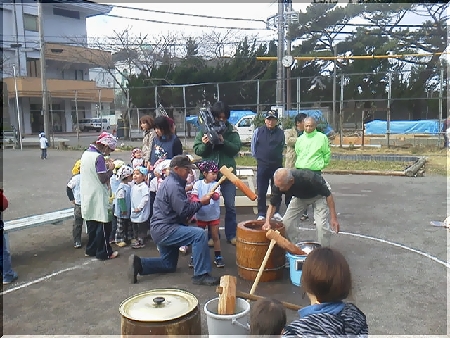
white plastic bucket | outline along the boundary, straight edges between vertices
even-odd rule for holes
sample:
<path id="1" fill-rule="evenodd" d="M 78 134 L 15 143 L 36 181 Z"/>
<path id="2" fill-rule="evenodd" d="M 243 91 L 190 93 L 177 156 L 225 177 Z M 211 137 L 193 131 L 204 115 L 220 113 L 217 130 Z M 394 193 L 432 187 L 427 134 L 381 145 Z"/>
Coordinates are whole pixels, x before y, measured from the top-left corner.
<path id="1" fill-rule="evenodd" d="M 250 303 L 245 300 L 240 298 L 236 298 L 236 305 L 235 314 L 231 315 L 218 315 L 218 306 L 219 298 L 215 298 L 205 303 L 204 310 L 207 316 L 207 324 L 209 336 L 211 338 L 223 336 L 248 336 L 250 329 L 248 322 L 248 317 L 250 310 Z"/>

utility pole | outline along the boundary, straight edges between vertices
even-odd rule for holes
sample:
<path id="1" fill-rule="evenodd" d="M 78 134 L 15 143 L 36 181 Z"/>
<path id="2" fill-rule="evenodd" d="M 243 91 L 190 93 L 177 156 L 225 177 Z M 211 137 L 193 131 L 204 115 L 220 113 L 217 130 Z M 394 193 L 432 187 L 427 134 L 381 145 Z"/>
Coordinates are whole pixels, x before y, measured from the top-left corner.
<path id="1" fill-rule="evenodd" d="M 336 81 L 337 63 L 336 59 L 337 55 L 337 48 L 335 44 L 333 47 L 334 56 L 333 77 L 333 98 L 332 115 L 332 119 L 331 123 L 332 127 L 336 130 L 336 122 L 337 124 L 336 117 Z"/>
<path id="2" fill-rule="evenodd" d="M 277 63 L 277 70 L 276 93 L 276 107 L 283 107 L 283 81 L 284 75 L 283 77 L 284 68 L 282 63 L 282 59 L 284 55 L 284 41 L 285 37 L 284 14 L 284 8 L 285 4 L 284 4 L 283 0 L 278 0 L 278 18 L 277 22 L 278 28 L 278 40 Z"/>
<path id="3" fill-rule="evenodd" d="M 20 110 L 18 93 L 17 84 L 17 77 L 15 64 L 13 64 L 12 67 L 13 67 L 14 81 L 15 91 L 16 107 L 18 122 L 18 133 L 19 139 L 20 149 L 23 150 L 22 131 L 21 122 L 21 115 Z"/>
<path id="4" fill-rule="evenodd" d="M 288 17 L 287 38 L 287 44 L 286 55 L 291 55 L 291 29 L 292 19 L 291 21 L 292 15 L 292 2 L 293 1 L 289 0 L 286 4 L 286 10 Z M 287 67 L 286 70 L 286 105 L 287 111 L 291 110 L 291 67 Z"/>
<path id="5" fill-rule="evenodd" d="M 43 7 L 42 0 L 38 0 L 38 21 L 39 27 L 40 49 L 40 67 L 41 77 L 42 99 L 42 112 L 44 119 L 44 132 L 47 138 L 49 135 L 49 118 L 48 114 L 47 91 L 46 70 L 45 47 L 44 35 L 43 24 Z"/>

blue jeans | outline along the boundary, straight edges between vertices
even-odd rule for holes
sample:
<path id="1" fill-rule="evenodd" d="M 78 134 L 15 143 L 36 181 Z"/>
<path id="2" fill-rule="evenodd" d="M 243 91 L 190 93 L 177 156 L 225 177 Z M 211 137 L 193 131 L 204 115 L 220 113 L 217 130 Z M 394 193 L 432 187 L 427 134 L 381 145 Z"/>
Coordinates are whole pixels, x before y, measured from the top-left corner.
<path id="1" fill-rule="evenodd" d="M 180 225 L 177 229 L 157 244 L 160 252 L 160 258 L 141 258 L 142 271 L 141 275 L 146 275 L 160 273 L 166 273 L 175 272 L 179 256 L 179 247 L 192 245 L 192 254 L 194 265 L 194 276 L 200 276 L 207 273 L 211 273 L 212 267 L 210 257 L 210 251 L 207 242 L 207 237 L 204 230 L 200 228 Z"/>
<path id="2" fill-rule="evenodd" d="M 43 159 L 47 158 L 47 149 L 41 149 L 41 159 Z"/>
<path id="3" fill-rule="evenodd" d="M 11 261 L 11 257 L 10 253 L 8 249 L 6 236 L 4 232 L 3 235 L 3 239 L 2 260 L 3 282 L 10 282 L 17 277 L 17 274 L 13 271 Z"/>
<path id="4" fill-rule="evenodd" d="M 225 233 L 227 241 L 229 241 L 236 237 L 236 230 L 237 226 L 236 213 L 235 201 L 236 193 L 236 186 L 226 179 L 220 186 L 222 195 L 224 200 L 225 212 Z"/>

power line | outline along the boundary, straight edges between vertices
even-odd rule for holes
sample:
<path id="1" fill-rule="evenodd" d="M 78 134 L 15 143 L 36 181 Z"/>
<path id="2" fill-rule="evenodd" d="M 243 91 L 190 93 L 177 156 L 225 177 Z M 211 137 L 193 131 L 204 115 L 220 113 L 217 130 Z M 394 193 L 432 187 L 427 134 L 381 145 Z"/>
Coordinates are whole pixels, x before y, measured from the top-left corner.
<path id="1" fill-rule="evenodd" d="M 65 42 L 55 42 L 47 40 L 45 42 L 52 44 L 52 43 L 57 44 L 84 47 L 84 45 L 90 46 L 91 48 L 95 48 L 95 46 L 100 46 L 104 47 L 111 46 L 129 46 L 133 47 L 146 46 L 159 46 L 163 44 L 155 43 L 126 43 L 113 42 L 109 43 L 105 42 L 88 42 L 83 45 L 80 44 L 80 42 L 73 41 Z M 187 45 L 184 43 L 169 43 L 163 46 L 172 47 L 184 47 Z M 243 41 L 231 41 L 229 42 L 221 42 L 220 45 L 237 45 Z M 260 44 L 269 43 L 275 40 L 257 40 L 256 43 Z M 215 43 L 209 43 L 201 42 L 200 47 L 205 46 L 212 46 L 217 44 Z M 10 44 L 16 43 L 16 40 L 3 40 L 2 39 L 3 43 Z M 26 42 L 31 43 L 32 42 Z"/>
<path id="2" fill-rule="evenodd" d="M 244 30 L 265 31 L 268 29 L 266 28 L 258 28 L 242 27 L 222 26 L 202 25 L 194 24 L 169 22 L 165 21 L 149 19 L 137 18 L 132 18 L 118 15 L 110 14 L 105 14 L 105 16 L 117 18 L 122 19 L 151 22 L 151 23 L 166 24 L 173 25 L 186 26 L 204 28 L 230 29 L 235 30 Z"/>
<path id="3" fill-rule="evenodd" d="M 214 19 L 227 20 L 253 22 L 260 22 L 265 23 L 265 20 L 260 19 L 242 18 L 237 18 L 223 17 L 207 15 L 195 14 L 183 13 L 177 12 L 173 12 L 158 10 L 154 10 L 142 8 L 134 7 L 119 5 L 112 5 L 116 8 L 129 9 L 140 11 L 156 13 L 174 15 L 187 16 Z"/>

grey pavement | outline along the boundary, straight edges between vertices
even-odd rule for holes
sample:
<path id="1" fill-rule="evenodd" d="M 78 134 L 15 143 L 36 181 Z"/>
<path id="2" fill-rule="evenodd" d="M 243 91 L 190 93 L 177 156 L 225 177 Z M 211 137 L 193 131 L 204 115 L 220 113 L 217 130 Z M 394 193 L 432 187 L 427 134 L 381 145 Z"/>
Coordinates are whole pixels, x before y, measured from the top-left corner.
<path id="1" fill-rule="evenodd" d="M 370 333 L 374 335 L 446 335 L 450 333 L 448 318 L 448 281 L 450 270 L 447 262 L 449 230 L 429 226 L 430 220 L 444 220 L 447 212 L 447 186 L 445 177 L 430 177 L 416 178 L 373 176 L 343 176 L 325 175 L 334 192 L 342 233 L 333 237 L 332 246 L 340 250 L 347 258 L 351 267 L 354 285 L 351 299 L 366 313 Z M 173 287 L 187 290 L 196 295 L 201 305 L 203 334 L 207 334 L 206 317 L 203 308 L 205 302 L 217 296 L 213 287 L 193 286 L 190 280 L 192 272 L 188 267 L 188 257 L 180 257 L 177 272 L 172 274 L 139 277 L 139 283 L 131 286 L 126 279 L 127 259 L 132 250 L 128 248 L 119 249 L 121 256 L 113 261 L 101 262 L 84 257 L 84 251 L 72 249 L 71 222 L 56 225 L 46 225 L 9 234 L 13 265 L 19 274 L 19 281 L 3 288 L 3 334 L 8 335 L 120 335 L 119 305 L 126 298 L 139 292 L 159 288 Z M 6 220 L 71 207 L 64 191 L 73 163 L 82 152 L 49 150 L 49 160 L 39 160 L 39 150 L 3 150 L 3 185 L 11 207 L 3 214 Z M 260 283 L 255 294 L 272 297 L 306 306 L 307 300 L 301 297 L 301 289 L 292 285 L 287 269 L 283 280 Z M 235 248 L 222 240 L 226 269 L 213 269 L 214 275 L 231 274 L 237 276 Z M 306 222 L 302 225 L 305 240 L 314 239 L 313 222 Z M 158 254 L 151 242 L 147 247 L 133 252 L 143 256 L 154 256 Z M 238 290 L 249 293 L 252 282 L 238 278 Z M 254 219 L 254 215 L 238 211 L 238 221 Z M 289 322 L 297 316 L 295 312 L 287 310 Z M 83 245 L 87 241 L 83 233 Z"/>

